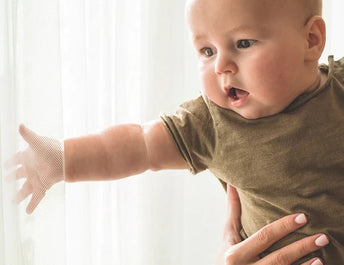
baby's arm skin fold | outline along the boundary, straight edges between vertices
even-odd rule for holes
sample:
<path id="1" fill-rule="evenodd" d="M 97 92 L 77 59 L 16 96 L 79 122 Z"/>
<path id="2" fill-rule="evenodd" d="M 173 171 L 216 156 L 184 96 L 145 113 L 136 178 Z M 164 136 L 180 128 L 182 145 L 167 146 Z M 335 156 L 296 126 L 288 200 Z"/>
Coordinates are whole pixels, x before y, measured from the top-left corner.
<path id="1" fill-rule="evenodd" d="M 147 170 L 151 170 L 155 171 L 165 169 L 187 169 L 188 167 L 186 162 L 181 155 L 173 141 L 172 138 L 161 120 L 155 120 L 142 125 L 134 124 L 126 124 L 113 126 L 98 134 L 68 139 L 64 141 L 65 160 L 65 181 L 70 182 L 85 181 L 108 180 L 115 180 L 141 173 Z"/>

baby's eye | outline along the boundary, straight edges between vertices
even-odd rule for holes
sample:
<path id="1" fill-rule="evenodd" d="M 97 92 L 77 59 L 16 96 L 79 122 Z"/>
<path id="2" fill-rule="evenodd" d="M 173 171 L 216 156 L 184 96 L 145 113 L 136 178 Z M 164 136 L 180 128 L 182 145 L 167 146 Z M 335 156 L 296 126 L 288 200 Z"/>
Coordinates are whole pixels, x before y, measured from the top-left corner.
<path id="1" fill-rule="evenodd" d="M 237 48 L 244 49 L 246 49 L 253 45 L 256 41 L 257 42 L 256 40 L 242 39 L 244 40 L 239 40 L 237 43 Z"/>
<path id="2" fill-rule="evenodd" d="M 201 55 L 203 55 L 207 57 L 211 57 L 212 56 L 216 53 L 214 49 L 207 47 L 203 48 L 200 50 Z"/>

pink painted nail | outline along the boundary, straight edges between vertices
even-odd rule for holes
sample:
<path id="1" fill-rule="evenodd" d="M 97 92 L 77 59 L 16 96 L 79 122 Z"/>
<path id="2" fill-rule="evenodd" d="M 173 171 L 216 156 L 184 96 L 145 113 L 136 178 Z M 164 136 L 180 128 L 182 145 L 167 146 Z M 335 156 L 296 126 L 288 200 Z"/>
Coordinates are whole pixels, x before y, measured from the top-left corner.
<path id="1" fill-rule="evenodd" d="M 314 261 L 311 265 L 323 265 L 322 261 L 318 259 Z"/>
<path id="2" fill-rule="evenodd" d="M 322 235 L 315 240 L 315 244 L 320 247 L 322 247 L 328 244 L 329 242 L 328 238 L 324 235 Z"/>
<path id="3" fill-rule="evenodd" d="M 295 222 L 298 224 L 305 224 L 307 222 L 307 218 L 306 218 L 305 214 L 300 214 L 295 218 Z"/>

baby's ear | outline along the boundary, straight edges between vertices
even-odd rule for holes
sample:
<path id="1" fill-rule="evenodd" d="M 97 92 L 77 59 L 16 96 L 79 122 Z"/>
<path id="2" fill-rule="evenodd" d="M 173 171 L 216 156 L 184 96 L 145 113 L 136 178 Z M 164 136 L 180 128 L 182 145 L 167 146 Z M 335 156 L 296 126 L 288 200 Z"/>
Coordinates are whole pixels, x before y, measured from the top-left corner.
<path id="1" fill-rule="evenodd" d="M 314 61 L 319 59 L 323 51 L 325 45 L 326 39 L 326 26 L 324 21 L 321 16 L 314 16 L 310 18 L 305 26 L 306 41 L 305 54 L 305 60 L 308 61 Z"/>

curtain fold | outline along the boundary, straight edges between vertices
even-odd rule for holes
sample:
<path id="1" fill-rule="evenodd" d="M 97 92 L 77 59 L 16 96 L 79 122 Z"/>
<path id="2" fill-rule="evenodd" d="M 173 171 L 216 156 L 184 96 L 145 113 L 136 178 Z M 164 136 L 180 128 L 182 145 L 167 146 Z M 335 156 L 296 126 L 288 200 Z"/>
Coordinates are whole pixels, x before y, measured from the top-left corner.
<path id="1" fill-rule="evenodd" d="M 180 103 L 199 94 L 199 82 L 196 63 L 184 20 L 184 1 L 136 0 L 125 1 L 115 0 L 25 0 L 0 0 L 0 191 L 0 265 L 137 265 L 158 264 L 167 265 L 214 264 L 221 237 L 225 214 L 225 195 L 221 186 L 216 179 L 207 172 L 194 176 L 185 171 L 148 172 L 118 181 L 59 184 L 52 187 L 32 215 L 26 215 L 27 199 L 18 206 L 11 202 L 23 182 L 5 182 L 4 161 L 17 151 L 25 148 L 26 144 L 18 133 L 18 124 L 23 123 L 39 134 L 61 139 L 99 132 L 110 126 L 122 123 L 139 123 L 158 118 L 159 112 L 173 112 Z M 328 30 L 328 42 L 321 61 L 325 63 L 328 54 L 343 56 L 344 50 L 339 32 L 343 19 L 339 12 L 344 8 L 342 0 L 332 0 L 324 4 Z"/>

